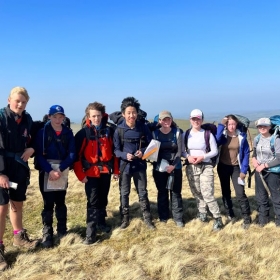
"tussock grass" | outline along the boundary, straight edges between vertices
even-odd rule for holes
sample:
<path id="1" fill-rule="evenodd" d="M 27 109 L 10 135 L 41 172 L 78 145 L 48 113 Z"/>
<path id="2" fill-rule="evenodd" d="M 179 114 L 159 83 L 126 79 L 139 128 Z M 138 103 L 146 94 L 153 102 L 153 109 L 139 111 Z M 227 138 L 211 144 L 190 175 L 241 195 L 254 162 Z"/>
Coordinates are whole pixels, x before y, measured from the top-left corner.
<path id="1" fill-rule="evenodd" d="M 227 223 L 221 199 L 221 193 L 217 174 L 215 174 L 215 195 L 221 208 L 225 225 L 224 229 L 219 232 L 212 232 L 213 219 L 209 213 L 209 223 L 202 223 L 196 219 L 196 203 L 191 194 L 185 175 L 183 181 L 183 196 L 185 228 L 178 228 L 171 218 L 166 224 L 158 222 L 156 201 L 157 193 L 152 177 L 151 164 L 148 168 L 148 187 L 152 213 L 157 230 L 149 230 L 144 224 L 138 201 L 138 196 L 132 184 L 130 199 L 131 225 L 123 231 L 118 228 L 120 223 L 119 210 L 119 190 L 118 183 L 113 180 L 110 188 L 107 220 L 113 229 L 109 234 L 98 233 L 98 242 L 90 246 L 83 245 L 82 241 L 85 236 L 86 200 L 83 184 L 78 182 L 73 172 L 70 172 L 67 198 L 69 234 L 59 241 L 55 239 L 55 247 L 51 249 L 43 249 L 39 248 L 31 252 L 17 249 L 12 246 L 12 228 L 8 221 L 7 230 L 4 237 L 6 248 L 6 255 L 10 268 L 6 271 L 0 274 L 1 280 L 12 279 L 49 279 L 53 280 L 62 279 L 146 280 L 213 279 L 246 279 L 250 280 L 269 279 L 279 279 L 280 271 L 279 261 L 280 235 L 279 230 L 273 222 L 260 229 L 255 223 L 246 231 L 241 228 L 242 221 L 239 206 L 234 199 L 234 211 L 240 219 L 234 224 Z M 41 238 L 42 225 L 41 220 L 42 200 L 38 184 L 38 172 L 33 170 L 24 210 L 24 224 L 32 238 Z M 251 189 L 246 188 L 252 210 L 252 218 L 256 219 L 256 204 L 254 200 L 254 181 Z M 273 220 L 273 211 L 271 211 L 271 220 Z M 29 166 L 33 167 L 32 159 Z"/>

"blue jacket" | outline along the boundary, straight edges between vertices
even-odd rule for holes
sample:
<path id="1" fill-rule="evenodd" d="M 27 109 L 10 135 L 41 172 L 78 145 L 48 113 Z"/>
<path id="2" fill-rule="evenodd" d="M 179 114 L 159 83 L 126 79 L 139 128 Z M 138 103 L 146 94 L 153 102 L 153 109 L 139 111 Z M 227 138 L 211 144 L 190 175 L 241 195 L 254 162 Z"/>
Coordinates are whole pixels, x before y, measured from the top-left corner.
<path id="1" fill-rule="evenodd" d="M 240 169 L 242 173 L 246 174 L 249 168 L 249 164 L 250 150 L 249 145 L 247 139 L 247 135 L 246 133 L 242 133 L 238 130 L 237 130 L 239 142 L 239 146 L 238 161 Z M 225 132 L 225 126 L 222 124 L 218 124 L 217 131 L 216 140 L 217 138 L 217 143 L 218 147 L 227 143 L 227 135 Z"/>
<path id="2" fill-rule="evenodd" d="M 49 159 L 56 160 L 61 160 L 60 167 L 59 166 L 60 171 L 63 171 L 72 165 L 75 159 L 75 143 L 74 136 L 72 130 L 62 124 L 62 128 L 61 135 L 57 136 L 49 121 L 38 133 L 36 137 L 36 147 L 35 152 L 36 158 L 40 167 L 40 169 L 48 173 L 52 171 L 52 168 L 50 164 L 47 160 Z M 52 133 L 52 140 L 48 142 L 48 134 L 47 129 Z M 62 142 L 67 137 L 67 141 L 68 147 L 65 147 Z"/>
<path id="3" fill-rule="evenodd" d="M 115 150 L 114 150 L 116 157 L 120 158 L 120 168 L 121 172 L 130 173 L 130 174 L 142 170 L 146 170 L 147 166 L 145 161 L 139 158 L 137 158 L 131 161 L 127 161 L 127 154 L 129 153 L 134 154 L 137 150 L 141 149 L 143 155 L 149 143 L 152 139 L 151 133 L 147 125 L 137 121 L 135 126 L 132 130 L 129 126 L 128 127 L 124 119 L 117 127 L 115 131 L 113 139 L 114 143 Z M 121 135 L 119 135 L 119 129 L 123 129 L 123 144 L 121 140 Z"/>

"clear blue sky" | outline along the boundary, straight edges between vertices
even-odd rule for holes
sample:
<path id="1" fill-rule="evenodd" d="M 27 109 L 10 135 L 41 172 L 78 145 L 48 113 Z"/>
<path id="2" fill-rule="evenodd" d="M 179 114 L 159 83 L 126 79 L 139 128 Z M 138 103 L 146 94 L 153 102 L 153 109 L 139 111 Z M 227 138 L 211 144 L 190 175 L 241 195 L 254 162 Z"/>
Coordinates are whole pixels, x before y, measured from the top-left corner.
<path id="1" fill-rule="evenodd" d="M 51 105 L 59 104 L 64 107 L 67 115 L 74 121 L 79 121 L 83 116 L 85 108 L 89 102 L 98 101 L 106 105 L 108 113 L 119 110 L 122 99 L 128 96 L 134 96 L 140 101 L 142 109 L 148 112 L 148 118 L 152 118 L 160 111 L 166 109 L 171 111 L 175 117 L 188 118 L 191 110 L 195 108 L 201 108 L 206 116 L 211 113 L 268 110 L 279 109 L 280 89 L 280 1 L 236 0 L 194 0 L 175 1 L 155 0 L 82 0 L 50 0 L 46 1 L 30 0 L 0 0 L 0 28 L 1 32 L 0 47 L 0 106 L 5 107 L 10 89 L 17 85 L 26 87 L 31 97 L 27 109 L 35 119 L 41 119 Z"/>

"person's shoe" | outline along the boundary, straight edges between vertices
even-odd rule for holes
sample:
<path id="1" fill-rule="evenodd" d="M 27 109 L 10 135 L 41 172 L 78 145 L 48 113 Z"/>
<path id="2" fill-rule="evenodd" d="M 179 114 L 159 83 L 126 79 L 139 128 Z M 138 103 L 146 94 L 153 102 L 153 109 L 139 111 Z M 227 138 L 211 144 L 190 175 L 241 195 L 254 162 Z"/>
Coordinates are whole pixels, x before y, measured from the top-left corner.
<path id="1" fill-rule="evenodd" d="M 97 230 L 101 231 L 102 232 L 109 233 L 111 230 L 111 226 L 105 223 L 106 224 L 98 224 L 97 226 Z"/>
<path id="2" fill-rule="evenodd" d="M 33 249 L 37 247 L 39 243 L 39 240 L 30 240 L 27 234 L 26 229 L 22 229 L 21 231 L 14 235 L 13 244 L 13 246 L 18 247 L 23 247 L 29 249 Z"/>
<path id="3" fill-rule="evenodd" d="M 148 228 L 151 229 L 155 229 L 155 227 L 153 223 L 150 219 L 145 219 L 144 221 Z"/>
<path id="4" fill-rule="evenodd" d="M 184 227 L 184 223 L 181 221 L 175 221 L 175 222 L 177 226 L 178 227 L 184 228 L 182 227 Z"/>
<path id="5" fill-rule="evenodd" d="M 4 244 L 0 244 L 0 271 L 3 271 L 7 269 L 8 267 L 8 265 L 5 259 L 4 254 L 5 247 Z"/>
<path id="6" fill-rule="evenodd" d="M 96 242 L 96 236 L 86 236 L 85 240 L 83 242 L 84 245 L 90 245 Z"/>
<path id="7" fill-rule="evenodd" d="M 250 225 L 252 222 L 252 220 L 250 216 L 246 217 L 245 216 L 242 224 L 242 228 L 247 230 L 250 226 Z"/>
<path id="8" fill-rule="evenodd" d="M 200 211 L 197 215 L 197 218 L 202 222 L 206 223 L 208 221 L 207 214 L 208 213 L 200 213 Z"/>
<path id="9" fill-rule="evenodd" d="M 229 216 L 231 215 L 227 216 L 227 221 L 231 223 L 231 224 L 235 224 L 237 222 L 237 218 L 234 216 Z"/>
<path id="10" fill-rule="evenodd" d="M 217 218 L 215 218 L 213 225 L 213 231 L 218 231 L 222 229 L 223 227 L 223 223 L 221 217 Z"/>
<path id="11" fill-rule="evenodd" d="M 160 219 L 160 222 L 163 223 L 167 223 L 167 219 Z"/>
<path id="12" fill-rule="evenodd" d="M 124 215 L 122 219 L 121 226 L 120 224 L 120 229 L 124 229 L 128 227 L 129 225 L 129 219 L 128 215 Z"/>
<path id="13" fill-rule="evenodd" d="M 66 236 L 67 234 L 67 232 L 57 232 L 57 235 L 56 235 L 59 240 Z"/>
<path id="14" fill-rule="evenodd" d="M 53 236 L 50 234 L 44 234 L 41 244 L 42 247 L 45 248 L 49 248 L 53 247 L 54 243 L 53 245 Z"/>

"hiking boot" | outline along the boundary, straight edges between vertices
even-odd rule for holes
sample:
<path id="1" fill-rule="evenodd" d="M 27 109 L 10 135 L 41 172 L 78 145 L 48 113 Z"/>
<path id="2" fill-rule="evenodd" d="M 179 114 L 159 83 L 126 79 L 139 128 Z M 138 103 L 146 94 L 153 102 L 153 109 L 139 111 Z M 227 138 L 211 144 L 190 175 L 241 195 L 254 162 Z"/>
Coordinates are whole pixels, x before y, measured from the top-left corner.
<path id="1" fill-rule="evenodd" d="M 184 227 L 184 225 L 183 221 L 175 221 L 175 222 L 177 226 L 178 227 L 182 227 L 180 228 Z"/>
<path id="2" fill-rule="evenodd" d="M 145 219 L 144 221 L 148 228 L 151 229 L 155 229 L 155 227 L 153 223 L 150 219 Z"/>
<path id="3" fill-rule="evenodd" d="M 231 215 L 227 216 L 227 221 L 231 223 L 231 224 L 235 224 L 237 222 L 237 218 L 234 216 L 229 216 Z"/>
<path id="4" fill-rule="evenodd" d="M 106 224 L 98 224 L 97 226 L 97 230 L 98 230 L 105 233 L 109 233 L 111 230 L 111 226 L 105 223 Z"/>
<path id="5" fill-rule="evenodd" d="M 243 223 L 242 224 L 242 228 L 247 230 L 250 226 L 250 225 L 252 222 L 252 220 L 250 216 L 246 217 L 248 216 L 244 217 Z"/>
<path id="6" fill-rule="evenodd" d="M 14 235 L 13 246 L 19 247 L 23 247 L 28 249 L 32 249 L 36 248 L 39 243 L 39 241 L 37 240 L 30 240 L 27 234 L 26 229 L 22 229 L 21 231 Z"/>
<path id="7" fill-rule="evenodd" d="M 122 215 L 122 221 L 120 227 L 120 229 L 124 229 L 128 227 L 129 225 L 129 215 L 125 214 L 126 215 Z"/>
<path id="8" fill-rule="evenodd" d="M 222 229 L 223 227 L 223 223 L 221 217 L 217 218 L 215 218 L 213 226 L 213 231 L 218 231 Z"/>
<path id="9" fill-rule="evenodd" d="M 90 245 L 96 242 L 96 236 L 86 236 L 85 240 L 83 242 L 84 245 Z"/>
<path id="10" fill-rule="evenodd" d="M 205 223 L 208 222 L 207 213 L 200 213 L 200 211 L 197 215 L 197 217 L 200 221 Z"/>
<path id="11" fill-rule="evenodd" d="M 167 223 L 167 219 L 160 219 L 160 222 L 163 223 Z"/>
<path id="12" fill-rule="evenodd" d="M 42 247 L 45 248 L 49 248 L 53 247 L 54 243 L 53 245 L 53 236 L 50 234 L 44 234 L 43 237 L 41 244 Z"/>
<path id="13" fill-rule="evenodd" d="M 59 240 L 66 236 L 67 234 L 67 232 L 57 232 L 57 237 Z"/>
<path id="14" fill-rule="evenodd" d="M 5 247 L 3 244 L 0 244 L 0 271 L 3 271 L 7 269 L 8 265 L 4 257 L 4 253 Z"/>

